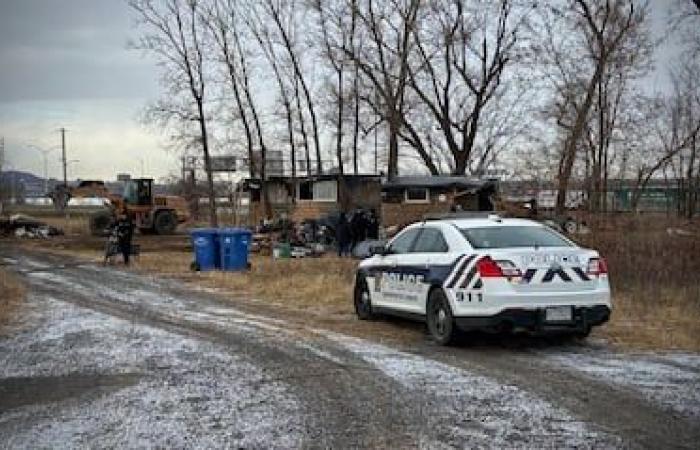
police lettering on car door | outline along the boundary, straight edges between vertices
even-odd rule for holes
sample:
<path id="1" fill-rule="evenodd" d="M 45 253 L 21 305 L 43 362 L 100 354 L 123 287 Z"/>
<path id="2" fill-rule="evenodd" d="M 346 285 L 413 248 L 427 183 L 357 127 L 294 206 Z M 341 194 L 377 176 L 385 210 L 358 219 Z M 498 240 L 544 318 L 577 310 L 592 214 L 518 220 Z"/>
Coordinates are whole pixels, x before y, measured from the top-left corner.
<path id="1" fill-rule="evenodd" d="M 380 287 L 383 295 L 386 300 L 413 301 L 419 301 L 424 292 L 423 285 L 425 274 L 421 273 L 393 272 L 382 272 L 379 279 Z"/>

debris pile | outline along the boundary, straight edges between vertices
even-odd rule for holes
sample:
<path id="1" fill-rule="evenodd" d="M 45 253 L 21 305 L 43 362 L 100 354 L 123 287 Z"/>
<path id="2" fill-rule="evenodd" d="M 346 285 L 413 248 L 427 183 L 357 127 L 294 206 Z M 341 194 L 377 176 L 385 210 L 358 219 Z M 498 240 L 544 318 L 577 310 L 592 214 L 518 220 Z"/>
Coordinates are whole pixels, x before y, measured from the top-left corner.
<path id="1" fill-rule="evenodd" d="M 63 230 L 31 217 L 24 215 L 19 214 L 4 218 L 0 218 L 0 236 L 14 236 L 20 238 L 29 238 L 33 239 L 42 238 L 48 238 L 53 236 L 64 235 Z"/>

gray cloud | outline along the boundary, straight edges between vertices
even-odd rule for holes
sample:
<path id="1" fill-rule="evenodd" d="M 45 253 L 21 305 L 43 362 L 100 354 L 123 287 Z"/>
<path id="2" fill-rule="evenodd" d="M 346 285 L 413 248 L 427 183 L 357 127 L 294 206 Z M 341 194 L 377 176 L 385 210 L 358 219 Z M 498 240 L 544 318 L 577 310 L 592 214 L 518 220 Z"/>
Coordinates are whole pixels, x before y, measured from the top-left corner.
<path id="1" fill-rule="evenodd" d="M 153 62 L 126 48 L 127 40 L 136 33 L 132 26 L 129 9 L 125 2 L 120 0 L 4 0 L 0 9 L 0 59 L 2 66 L 0 73 L 0 101 L 96 98 L 136 98 L 153 97 L 157 95 L 156 71 Z"/>

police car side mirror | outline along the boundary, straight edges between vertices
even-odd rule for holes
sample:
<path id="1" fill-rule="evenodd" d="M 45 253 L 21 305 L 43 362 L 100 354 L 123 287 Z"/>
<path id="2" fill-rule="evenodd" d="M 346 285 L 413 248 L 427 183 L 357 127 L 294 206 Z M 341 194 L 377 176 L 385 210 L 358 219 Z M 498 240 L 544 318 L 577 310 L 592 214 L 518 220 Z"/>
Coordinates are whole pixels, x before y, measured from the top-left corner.
<path id="1" fill-rule="evenodd" d="M 390 251 L 387 246 L 381 245 L 376 245 L 378 246 L 374 246 L 370 247 L 369 252 L 371 256 L 380 255 L 380 256 L 384 256 L 390 253 Z"/>

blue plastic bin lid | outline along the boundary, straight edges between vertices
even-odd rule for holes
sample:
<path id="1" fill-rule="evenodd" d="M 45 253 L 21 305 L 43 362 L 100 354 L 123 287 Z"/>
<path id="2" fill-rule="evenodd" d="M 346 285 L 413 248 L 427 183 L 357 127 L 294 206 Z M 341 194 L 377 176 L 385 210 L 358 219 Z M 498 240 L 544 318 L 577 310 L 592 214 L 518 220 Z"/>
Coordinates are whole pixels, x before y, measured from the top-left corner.
<path id="1" fill-rule="evenodd" d="M 195 228 L 197 229 L 193 229 L 189 232 L 193 235 L 210 234 L 216 234 L 220 231 L 219 230 L 218 228 Z"/>
<path id="2" fill-rule="evenodd" d="M 234 235 L 247 234 L 249 235 L 253 233 L 249 230 L 244 228 L 222 228 L 218 230 L 218 233 L 222 235 Z"/>

